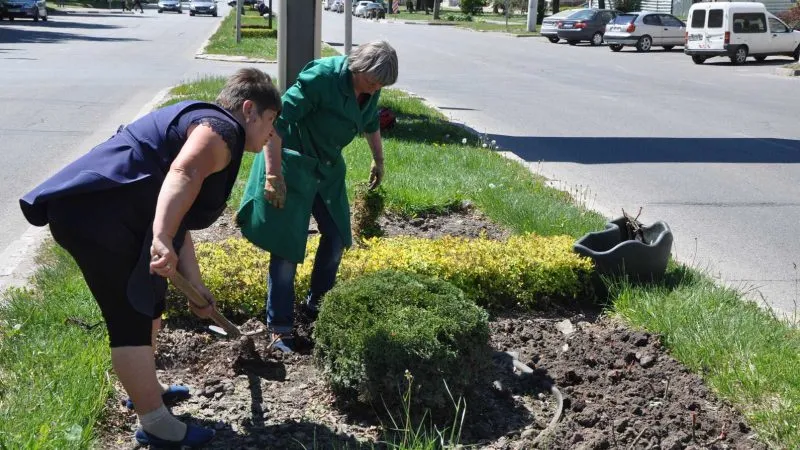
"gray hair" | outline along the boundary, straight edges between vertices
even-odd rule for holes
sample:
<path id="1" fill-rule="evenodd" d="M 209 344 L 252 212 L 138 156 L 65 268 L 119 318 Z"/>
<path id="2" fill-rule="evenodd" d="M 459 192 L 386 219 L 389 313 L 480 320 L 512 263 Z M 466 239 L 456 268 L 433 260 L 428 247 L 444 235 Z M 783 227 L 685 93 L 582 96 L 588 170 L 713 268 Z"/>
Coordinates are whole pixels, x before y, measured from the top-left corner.
<path id="1" fill-rule="evenodd" d="M 376 82 L 383 86 L 388 86 L 392 85 L 397 81 L 399 69 L 397 55 L 395 50 L 387 41 L 376 41 L 360 45 L 351 51 L 348 58 L 348 66 L 352 73 L 366 73 L 374 77 Z"/>

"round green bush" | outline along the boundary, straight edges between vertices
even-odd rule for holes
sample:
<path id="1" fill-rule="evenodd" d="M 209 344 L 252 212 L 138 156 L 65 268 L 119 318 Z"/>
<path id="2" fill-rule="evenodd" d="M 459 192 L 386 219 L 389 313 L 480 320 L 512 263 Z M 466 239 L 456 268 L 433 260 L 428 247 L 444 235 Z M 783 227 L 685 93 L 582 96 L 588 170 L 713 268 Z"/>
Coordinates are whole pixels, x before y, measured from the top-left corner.
<path id="1" fill-rule="evenodd" d="M 445 413 L 462 394 L 477 381 L 487 366 L 489 358 L 487 313 L 468 299 L 462 291 L 446 281 L 404 272 L 385 270 L 342 282 L 326 295 L 314 331 L 316 361 L 334 392 L 369 403 L 395 411 L 398 406 L 409 406 L 416 411 L 430 410 L 432 414 Z M 406 403 L 402 396 L 410 388 L 406 370 L 413 376 L 411 399 Z"/>

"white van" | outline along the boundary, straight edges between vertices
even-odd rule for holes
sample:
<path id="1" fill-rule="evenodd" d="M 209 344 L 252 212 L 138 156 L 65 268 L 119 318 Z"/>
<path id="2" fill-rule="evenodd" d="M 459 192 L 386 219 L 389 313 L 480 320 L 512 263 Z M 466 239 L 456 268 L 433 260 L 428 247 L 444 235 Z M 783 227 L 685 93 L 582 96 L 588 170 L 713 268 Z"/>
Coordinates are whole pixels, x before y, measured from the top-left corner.
<path id="1" fill-rule="evenodd" d="M 743 64 L 749 55 L 758 61 L 762 61 L 768 56 L 780 55 L 793 57 L 796 62 L 800 57 L 800 32 L 792 29 L 779 19 L 767 11 L 763 3 L 751 2 L 704 2 L 693 4 L 690 8 L 687 23 L 685 54 L 690 55 L 696 64 L 702 64 L 706 59 L 716 56 L 728 56 L 733 64 Z"/>

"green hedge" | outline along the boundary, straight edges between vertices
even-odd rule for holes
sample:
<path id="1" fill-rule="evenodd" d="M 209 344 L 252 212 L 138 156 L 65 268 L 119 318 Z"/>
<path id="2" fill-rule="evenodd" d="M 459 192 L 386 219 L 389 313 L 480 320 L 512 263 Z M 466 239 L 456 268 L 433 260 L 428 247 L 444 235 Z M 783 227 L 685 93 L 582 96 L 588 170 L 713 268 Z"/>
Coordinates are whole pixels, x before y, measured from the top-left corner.
<path id="1" fill-rule="evenodd" d="M 406 370 L 413 376 L 411 407 L 418 411 L 430 410 L 434 413 L 452 411 L 452 401 L 448 389 L 456 400 L 473 384 L 487 366 L 489 359 L 487 313 L 467 298 L 461 290 L 444 281 L 419 275 L 388 270 L 377 272 L 341 283 L 328 293 L 315 326 L 315 358 L 331 388 L 339 395 L 355 396 L 381 409 L 385 406 L 393 412 L 400 406 L 409 383 Z"/>
<path id="2" fill-rule="evenodd" d="M 486 238 L 470 239 L 450 237 L 430 239 L 408 237 L 376 238 L 365 240 L 362 246 L 352 248 L 344 254 L 337 279 L 343 281 L 381 270 L 391 269 L 437 277 L 451 282 L 481 306 L 500 309 L 517 306 L 535 307 L 538 301 L 545 297 L 564 300 L 584 298 L 591 293 L 590 283 L 591 261 L 572 252 L 573 237 L 565 236 L 544 237 L 531 234 L 510 237 L 506 242 Z M 218 299 L 221 311 L 234 317 L 259 317 L 263 315 L 269 254 L 255 247 L 244 239 L 230 239 L 221 243 L 197 243 L 197 254 L 204 281 Z M 308 289 L 318 238 L 309 239 L 306 260 L 298 268 L 296 280 L 296 293 L 301 297 Z M 170 314 L 187 314 L 184 301 L 169 301 Z"/>
<path id="3" fill-rule="evenodd" d="M 249 28 L 242 28 L 241 32 L 242 38 L 277 38 L 277 30 L 273 29 Z"/>

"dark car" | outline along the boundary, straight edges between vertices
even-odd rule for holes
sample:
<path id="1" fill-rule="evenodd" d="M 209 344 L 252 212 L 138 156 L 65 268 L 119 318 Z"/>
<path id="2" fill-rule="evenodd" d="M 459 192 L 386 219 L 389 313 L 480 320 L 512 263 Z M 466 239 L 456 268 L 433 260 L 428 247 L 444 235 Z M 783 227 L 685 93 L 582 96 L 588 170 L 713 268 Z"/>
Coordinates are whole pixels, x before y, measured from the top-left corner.
<path id="1" fill-rule="evenodd" d="M 5 17 L 12 21 L 16 18 L 30 18 L 37 23 L 40 19 L 47 22 L 48 18 L 45 0 L 0 0 L 1 5 L 0 8 L 0 17 Z"/>
<path id="2" fill-rule="evenodd" d="M 573 15 L 566 19 L 560 20 L 558 24 L 557 37 L 567 41 L 571 46 L 583 41 L 587 41 L 596 46 L 603 43 L 603 38 L 607 24 L 617 16 L 617 11 L 602 9 L 585 9 Z"/>

